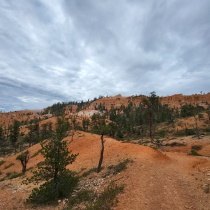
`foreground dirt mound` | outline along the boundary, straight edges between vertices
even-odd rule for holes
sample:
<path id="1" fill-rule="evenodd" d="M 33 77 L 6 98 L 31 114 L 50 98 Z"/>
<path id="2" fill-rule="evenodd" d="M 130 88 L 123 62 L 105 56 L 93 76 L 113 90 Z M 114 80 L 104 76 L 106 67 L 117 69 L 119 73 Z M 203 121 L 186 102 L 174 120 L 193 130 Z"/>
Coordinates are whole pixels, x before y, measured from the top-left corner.
<path id="1" fill-rule="evenodd" d="M 202 188 L 203 184 L 210 184 L 210 162 L 208 157 L 200 157 L 190 156 L 183 154 L 157 151 L 151 148 L 129 143 L 124 143 L 105 137 L 105 145 L 103 165 L 105 171 L 109 165 L 115 165 L 126 159 L 132 159 L 133 163 L 128 164 L 127 170 L 122 171 L 115 176 L 115 183 L 119 184 L 125 184 L 126 186 L 123 193 L 118 196 L 119 202 L 115 209 L 186 209 L 209 209 L 209 194 L 206 194 Z M 100 136 L 93 134 L 77 131 L 73 139 L 70 135 L 65 139 L 70 143 L 69 148 L 74 154 L 79 152 L 79 155 L 74 163 L 68 166 L 69 169 L 79 172 L 80 170 L 86 171 L 92 168 L 97 167 L 99 159 L 101 147 L 101 143 Z M 11 180 L 6 180 L 0 183 L 0 200 L 1 204 L 0 209 L 30 209 L 30 206 L 25 206 L 23 202 L 29 195 L 34 185 L 20 185 L 22 177 Z M 5 164 L 0 166 L 0 171 L 3 172 L 0 178 L 4 177 L 7 172 L 15 171 L 20 172 L 21 168 L 20 162 L 16 160 L 16 156 L 5 158 Z M 39 154 L 29 160 L 28 167 L 36 167 L 38 162 L 43 160 L 42 156 Z M 31 156 L 41 148 L 38 143 L 29 149 Z M 55 209 L 55 207 L 38 207 L 36 209 Z M 94 174 L 94 179 L 101 179 L 100 174 Z M 7 169 L 4 169 L 5 165 L 9 165 L 11 163 L 15 164 Z M 25 175 L 30 175 L 29 170 Z"/>

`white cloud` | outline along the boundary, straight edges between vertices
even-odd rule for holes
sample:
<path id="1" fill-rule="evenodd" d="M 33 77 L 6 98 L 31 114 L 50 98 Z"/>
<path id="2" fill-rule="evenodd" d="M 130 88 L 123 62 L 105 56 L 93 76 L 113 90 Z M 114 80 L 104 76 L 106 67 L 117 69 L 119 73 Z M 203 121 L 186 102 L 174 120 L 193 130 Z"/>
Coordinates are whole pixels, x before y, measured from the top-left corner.
<path id="1" fill-rule="evenodd" d="M 97 0 L 88 1 L 64 0 L 60 1 L 54 0 L 30 0 L 11 1 L 4 0 L 0 2 L 0 91 L 1 107 L 8 111 L 17 109 L 40 109 L 60 101 L 85 100 L 100 95 L 119 95 L 148 94 L 154 90 L 160 95 L 169 95 L 178 93 L 191 94 L 202 91 L 209 92 L 210 75 L 209 71 L 210 61 L 208 57 L 210 53 L 209 43 L 210 25 L 210 17 L 209 12 L 210 2 L 206 0 L 199 2 L 195 0 L 189 1 L 157 1 L 153 0 L 145 1 L 128 1 L 122 0 L 101 2 Z"/>

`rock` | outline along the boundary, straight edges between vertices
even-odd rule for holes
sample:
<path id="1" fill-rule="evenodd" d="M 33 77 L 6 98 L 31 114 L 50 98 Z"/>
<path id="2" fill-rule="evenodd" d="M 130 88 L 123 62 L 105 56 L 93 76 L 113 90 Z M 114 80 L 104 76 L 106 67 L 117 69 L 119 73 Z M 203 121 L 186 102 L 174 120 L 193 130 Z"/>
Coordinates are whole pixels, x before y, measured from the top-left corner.
<path id="1" fill-rule="evenodd" d="M 58 203 L 61 203 L 61 200 L 58 200 Z"/>
<path id="2" fill-rule="evenodd" d="M 203 184 L 203 186 L 202 187 L 205 193 L 209 193 L 209 184 Z"/>
<path id="3" fill-rule="evenodd" d="M 63 201 L 63 204 L 65 204 L 69 202 L 69 200 L 65 198 Z"/>

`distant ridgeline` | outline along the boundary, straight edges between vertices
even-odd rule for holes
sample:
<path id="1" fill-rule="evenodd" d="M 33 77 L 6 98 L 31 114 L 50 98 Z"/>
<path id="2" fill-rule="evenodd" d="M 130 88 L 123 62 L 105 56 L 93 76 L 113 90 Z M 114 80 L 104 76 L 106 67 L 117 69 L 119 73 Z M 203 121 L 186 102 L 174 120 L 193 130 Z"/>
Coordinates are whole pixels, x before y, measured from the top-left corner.
<path id="1" fill-rule="evenodd" d="M 137 96 L 123 97 L 119 94 L 118 95 L 111 97 L 106 96 L 108 97 L 99 96 L 99 98 L 94 98 L 94 100 L 92 100 L 85 102 L 84 101 L 78 102 L 65 102 L 54 104 L 50 107 L 46 108 L 42 114 L 46 114 L 50 112 L 53 116 L 60 116 L 64 114 L 66 115 L 73 114 L 74 114 L 82 110 L 84 111 L 87 110 L 97 110 L 101 111 L 105 110 L 109 112 L 112 108 L 115 109 L 119 109 L 122 105 L 126 107 L 128 107 L 129 103 L 131 103 L 137 107 L 138 107 L 143 97 L 149 98 L 147 96 L 141 95 Z M 203 94 L 188 95 L 186 96 L 182 94 L 177 94 L 170 96 L 163 97 L 159 97 L 159 100 L 162 105 L 168 105 L 169 108 L 178 108 L 180 109 L 182 105 L 190 104 L 193 106 L 200 105 L 198 106 L 203 106 L 205 109 L 209 107 L 210 101 L 210 93 L 201 95 Z"/>

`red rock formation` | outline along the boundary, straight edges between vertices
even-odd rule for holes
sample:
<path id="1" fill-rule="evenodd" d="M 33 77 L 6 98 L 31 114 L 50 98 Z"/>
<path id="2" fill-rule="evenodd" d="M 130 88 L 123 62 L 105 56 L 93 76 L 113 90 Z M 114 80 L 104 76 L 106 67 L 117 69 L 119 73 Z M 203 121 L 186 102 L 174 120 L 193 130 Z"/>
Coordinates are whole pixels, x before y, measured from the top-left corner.
<path id="1" fill-rule="evenodd" d="M 72 105 L 72 113 L 76 113 L 77 111 L 77 105 Z"/>
<path id="2" fill-rule="evenodd" d="M 66 106 L 65 115 L 70 115 L 70 111 L 68 106 Z"/>
<path id="3" fill-rule="evenodd" d="M 185 96 L 182 94 L 177 94 L 170 96 L 163 97 L 159 97 L 160 102 L 163 104 L 168 104 L 170 108 L 171 107 L 178 107 L 178 108 L 185 104 L 190 104 L 194 105 L 198 104 L 206 108 L 208 107 L 207 103 L 209 103 L 210 105 L 210 93 L 202 95 L 201 94 L 197 94 L 193 95 Z M 131 102 L 137 106 L 138 106 L 141 101 L 143 96 L 139 96 L 123 97 L 120 94 L 113 97 L 107 97 L 99 99 L 91 103 L 90 107 L 98 107 L 100 103 L 101 104 L 104 104 L 106 109 L 107 109 L 109 112 L 112 106 L 115 108 L 120 108 L 121 105 L 124 105 L 126 108 L 130 102 Z"/>

